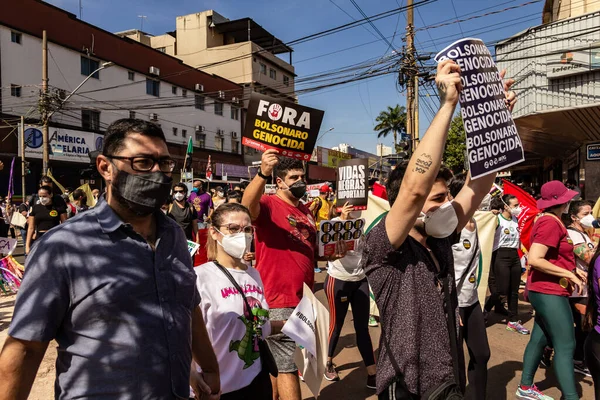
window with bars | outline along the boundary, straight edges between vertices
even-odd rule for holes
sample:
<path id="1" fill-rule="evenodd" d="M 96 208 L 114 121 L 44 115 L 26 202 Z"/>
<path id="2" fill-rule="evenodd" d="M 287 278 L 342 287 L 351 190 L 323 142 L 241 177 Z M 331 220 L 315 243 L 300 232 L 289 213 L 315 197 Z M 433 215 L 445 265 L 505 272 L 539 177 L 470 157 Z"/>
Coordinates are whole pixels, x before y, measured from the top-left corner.
<path id="1" fill-rule="evenodd" d="M 273 79 L 277 79 L 276 74 L 276 70 L 272 68 L 270 68 L 269 73 L 270 78 Z"/>
<path id="2" fill-rule="evenodd" d="M 128 71 L 128 80 L 133 81 L 134 81 L 135 77 L 135 73 L 131 71 Z"/>
<path id="3" fill-rule="evenodd" d="M 182 89 L 182 97 L 187 97 L 187 89 Z"/>
<path id="4" fill-rule="evenodd" d="M 283 78 L 283 82 L 285 86 L 289 86 L 290 84 L 290 79 L 289 77 L 284 75 Z"/>
<path id="5" fill-rule="evenodd" d="M 197 131 L 195 134 L 195 137 L 197 144 L 198 147 L 203 148 L 205 147 L 206 137 L 206 135 Z"/>
<path id="6" fill-rule="evenodd" d="M 82 124 L 82 128 L 90 130 L 94 130 L 98 131 L 100 128 L 100 112 L 92 110 L 82 110 L 81 118 Z"/>
<path id="7" fill-rule="evenodd" d="M 177 127 L 173 127 L 172 129 L 173 133 L 174 136 L 178 136 L 178 129 Z"/>
<path id="8" fill-rule="evenodd" d="M 11 31 L 11 42 L 19 44 L 22 44 L 22 34 L 17 32 Z"/>
<path id="9" fill-rule="evenodd" d="M 224 138 L 222 137 L 215 137 L 215 146 L 217 151 L 223 151 L 224 142 Z"/>
<path id="10" fill-rule="evenodd" d="M 177 95 L 178 91 L 178 88 L 176 86 L 172 86 L 172 94 Z"/>
<path id="11" fill-rule="evenodd" d="M 11 84 L 11 96 L 14 97 L 21 97 L 22 93 L 22 86 L 20 85 Z"/>
<path id="12" fill-rule="evenodd" d="M 260 69 L 260 73 L 264 75 L 268 74 L 267 73 L 267 68 L 266 64 L 262 63 L 259 63 Z"/>
<path id="13" fill-rule="evenodd" d="M 182 129 L 182 137 L 185 138 L 187 137 L 187 131 L 186 129 Z"/>
<path id="14" fill-rule="evenodd" d="M 239 108 L 234 106 L 231 106 L 231 119 L 238 120 L 239 120 Z"/>
<path id="15" fill-rule="evenodd" d="M 129 111 L 129 118 L 131 119 L 135 119 L 136 117 L 136 112 L 134 111 Z"/>
<path id="16" fill-rule="evenodd" d="M 238 154 L 239 152 L 239 141 L 234 139 L 232 139 L 232 144 L 231 149 L 232 147 L 232 153 Z"/>

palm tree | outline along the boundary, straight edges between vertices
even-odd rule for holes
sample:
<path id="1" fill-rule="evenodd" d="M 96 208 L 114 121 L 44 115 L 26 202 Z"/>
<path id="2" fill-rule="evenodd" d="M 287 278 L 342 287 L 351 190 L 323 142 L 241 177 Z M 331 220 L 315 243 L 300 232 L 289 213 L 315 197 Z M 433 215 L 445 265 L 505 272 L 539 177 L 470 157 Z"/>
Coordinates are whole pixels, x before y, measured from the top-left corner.
<path id="1" fill-rule="evenodd" d="M 406 133 L 406 113 L 405 108 L 398 105 L 394 107 L 388 106 L 386 111 L 382 111 L 376 119 L 377 124 L 373 129 L 378 132 L 378 138 L 386 137 L 391 133 L 393 133 L 394 143 L 394 150 L 397 144 L 397 134 L 401 133 L 402 135 Z"/>

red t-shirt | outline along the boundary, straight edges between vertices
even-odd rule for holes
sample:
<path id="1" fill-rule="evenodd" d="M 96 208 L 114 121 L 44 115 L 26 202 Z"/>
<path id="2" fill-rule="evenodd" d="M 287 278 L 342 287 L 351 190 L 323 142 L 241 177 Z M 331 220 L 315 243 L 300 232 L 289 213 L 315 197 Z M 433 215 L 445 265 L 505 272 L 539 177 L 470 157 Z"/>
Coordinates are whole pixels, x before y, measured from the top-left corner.
<path id="1" fill-rule="evenodd" d="M 304 282 L 312 289 L 314 282 L 314 268 L 316 241 L 316 232 L 315 223 L 311 212 L 306 206 L 301 204 L 297 207 L 292 206 L 275 195 L 264 195 L 260 201 L 260 215 L 254 222 L 256 229 L 256 268 L 260 273 L 264 284 L 266 300 L 270 308 L 281 308 L 296 307 L 302 298 Z"/>
<path id="2" fill-rule="evenodd" d="M 548 247 L 545 259 L 558 267 L 573 271 L 576 265 L 572 242 L 564 225 L 555 218 L 551 216 L 543 216 L 536 221 L 532 229 L 531 236 L 531 242 L 542 244 Z M 561 296 L 570 296 L 569 290 L 562 288 L 559 284 L 560 277 L 547 274 L 531 267 L 529 287 L 529 291 Z"/>

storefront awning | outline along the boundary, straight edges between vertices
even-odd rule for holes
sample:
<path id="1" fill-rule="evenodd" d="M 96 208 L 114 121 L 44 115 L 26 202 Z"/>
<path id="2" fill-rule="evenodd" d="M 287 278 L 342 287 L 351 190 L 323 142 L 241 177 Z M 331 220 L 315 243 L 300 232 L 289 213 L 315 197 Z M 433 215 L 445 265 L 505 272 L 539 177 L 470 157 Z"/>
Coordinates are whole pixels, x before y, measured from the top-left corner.
<path id="1" fill-rule="evenodd" d="M 520 117 L 515 120 L 525 151 L 545 157 L 563 158 L 574 151 L 587 141 L 600 141 L 600 103 L 593 106 L 566 108 L 541 112 Z"/>

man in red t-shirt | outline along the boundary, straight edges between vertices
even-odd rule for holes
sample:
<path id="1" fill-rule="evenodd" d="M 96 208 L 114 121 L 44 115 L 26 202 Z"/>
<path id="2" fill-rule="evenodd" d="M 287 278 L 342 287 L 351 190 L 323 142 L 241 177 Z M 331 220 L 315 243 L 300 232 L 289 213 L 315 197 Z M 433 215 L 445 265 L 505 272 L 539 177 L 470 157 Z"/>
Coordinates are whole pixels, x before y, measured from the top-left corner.
<path id="1" fill-rule="evenodd" d="M 314 281 L 314 265 L 317 255 L 317 234 L 314 219 L 310 210 L 299 201 L 306 193 L 305 173 L 302 161 L 284 157 L 278 158 L 276 150 L 267 150 L 262 157 L 260 169 L 245 191 L 242 202 L 250 211 L 256 230 L 256 268 L 260 273 L 265 289 L 265 296 L 270 309 L 270 317 L 272 321 L 287 320 L 302 298 L 304 282 L 312 288 Z M 278 379 L 272 378 L 274 397 L 283 400 L 301 400 L 301 395 L 296 366 L 293 359 L 296 345 L 292 339 L 283 334 L 270 336 L 267 340 L 279 370 Z M 263 195 L 266 182 L 274 171 L 278 191 L 275 195 Z M 337 259 L 345 254 L 337 254 Z"/>

